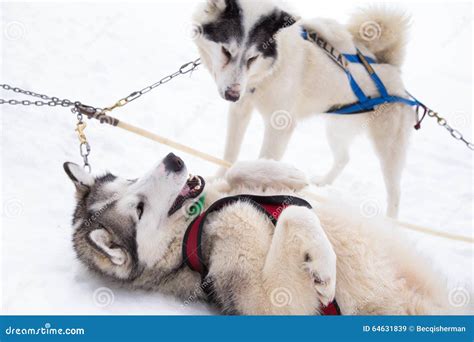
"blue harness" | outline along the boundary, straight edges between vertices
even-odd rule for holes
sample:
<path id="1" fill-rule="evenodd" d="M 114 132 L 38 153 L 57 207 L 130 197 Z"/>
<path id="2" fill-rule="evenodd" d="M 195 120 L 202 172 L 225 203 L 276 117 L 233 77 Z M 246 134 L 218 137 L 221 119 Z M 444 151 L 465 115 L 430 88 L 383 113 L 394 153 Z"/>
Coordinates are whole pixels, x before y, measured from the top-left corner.
<path id="1" fill-rule="evenodd" d="M 351 114 L 357 114 L 372 111 L 378 106 L 387 103 L 403 103 L 408 105 L 417 107 L 417 114 L 420 107 L 426 109 L 426 107 L 411 95 L 407 93 L 410 99 L 397 96 L 389 95 L 385 86 L 370 64 L 377 64 L 376 60 L 368 56 L 364 56 L 357 48 L 357 54 L 344 54 L 340 53 L 325 40 L 314 32 L 309 33 L 306 29 L 302 28 L 301 35 L 304 39 L 315 44 L 324 50 L 327 54 L 346 74 L 353 92 L 358 99 L 358 102 L 329 109 L 328 113 L 333 114 L 340 114 L 344 115 Z M 380 96 L 373 98 L 366 95 L 355 80 L 348 68 L 348 63 L 359 63 L 363 65 L 376 86 Z M 415 128 L 420 129 L 420 124 L 426 113 L 426 110 L 422 118 L 417 123 Z"/>

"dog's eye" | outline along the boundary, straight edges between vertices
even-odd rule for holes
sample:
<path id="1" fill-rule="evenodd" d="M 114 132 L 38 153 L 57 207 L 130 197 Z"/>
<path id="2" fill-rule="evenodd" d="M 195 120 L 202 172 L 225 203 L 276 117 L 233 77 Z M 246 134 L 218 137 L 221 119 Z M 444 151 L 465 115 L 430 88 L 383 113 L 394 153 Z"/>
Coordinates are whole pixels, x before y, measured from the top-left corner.
<path id="1" fill-rule="evenodd" d="M 144 202 L 139 202 L 136 208 L 137 213 L 138 217 L 139 221 L 140 220 L 143 214 L 144 210 Z"/>
<path id="2" fill-rule="evenodd" d="M 223 45 L 221 49 L 223 54 L 226 58 L 228 63 L 231 60 L 232 56 L 230 52 L 229 52 Z"/>
<path id="3" fill-rule="evenodd" d="M 251 68 L 250 67 L 253 63 L 254 62 L 256 61 L 259 56 L 257 55 L 258 56 L 254 56 L 248 59 L 247 62 L 247 68 Z"/>

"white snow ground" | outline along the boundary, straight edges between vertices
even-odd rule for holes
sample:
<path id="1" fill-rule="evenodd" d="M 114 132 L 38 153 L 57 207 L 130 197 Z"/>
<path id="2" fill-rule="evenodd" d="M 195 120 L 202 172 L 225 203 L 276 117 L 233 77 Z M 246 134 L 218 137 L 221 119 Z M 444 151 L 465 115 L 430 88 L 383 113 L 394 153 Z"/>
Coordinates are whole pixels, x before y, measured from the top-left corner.
<path id="1" fill-rule="evenodd" d="M 205 314 L 210 312 L 204 305 L 183 306 L 180 302 L 156 293 L 131 292 L 107 283 L 83 270 L 75 259 L 71 246 L 71 214 L 74 206 L 73 187 L 61 168 L 64 161 L 80 162 L 74 117 L 66 109 L 1 106 L 2 193 L 2 314 Z M 189 34 L 189 20 L 194 2 L 171 1 L 150 3 L 8 3 L 1 3 L 1 82 L 98 106 L 110 105 L 119 98 L 172 72 L 183 63 L 198 56 Z M 404 71 L 407 88 L 439 112 L 472 140 L 472 4 L 447 2 L 399 4 L 413 14 L 413 28 Z M 421 131 L 414 132 L 403 181 L 402 220 L 433 227 L 442 231 L 471 236 L 473 218 L 472 153 L 427 117 Z M 217 156 L 222 155 L 227 103 L 219 98 L 210 76 L 203 69 L 160 88 L 115 113 L 121 118 Z M 94 171 L 99 173 L 107 168 L 130 178 L 139 175 L 171 149 L 91 121 L 86 132 L 92 147 L 91 160 Z M 447 278 L 454 300 L 473 312 L 473 250 L 470 244 L 450 241 L 400 229 L 400 234 L 406 234 L 420 253 L 429 257 L 439 273 L 440 282 Z M 354 144 L 352 161 L 335 185 L 357 204 L 369 200 L 379 211 L 384 211 L 384 188 L 377 162 L 367 141 L 364 137 Z M 331 157 L 325 141 L 322 118 L 312 118 L 299 127 L 284 159 L 312 174 L 322 174 L 330 165 Z M 291 3 L 304 16 L 327 16 L 344 21 L 357 3 L 302 0 Z M 243 148 L 242 159 L 254 159 L 261 138 L 262 124 L 256 114 L 252 122 Z M 209 175 L 215 171 L 215 166 L 183 154 L 192 172 Z M 13 98 L 12 94 L 1 91 L 0 98 Z"/>

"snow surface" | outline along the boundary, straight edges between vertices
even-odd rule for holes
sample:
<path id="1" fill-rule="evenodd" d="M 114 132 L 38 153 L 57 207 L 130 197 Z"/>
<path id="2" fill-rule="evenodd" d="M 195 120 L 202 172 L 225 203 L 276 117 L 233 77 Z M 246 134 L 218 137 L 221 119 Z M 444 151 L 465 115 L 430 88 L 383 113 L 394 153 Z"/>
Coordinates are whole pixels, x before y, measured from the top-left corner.
<path id="1" fill-rule="evenodd" d="M 2 314 L 205 314 L 211 312 L 202 304 L 185 305 L 174 299 L 156 293 L 132 292 L 99 279 L 83 269 L 76 260 L 71 245 L 71 216 L 74 205 L 72 185 L 61 168 L 64 161 L 80 162 L 74 118 L 67 109 L 1 106 L 2 158 Z M 1 3 L 1 82 L 98 106 L 105 106 L 177 69 L 182 64 L 198 56 L 189 33 L 189 18 L 195 5 L 192 1 L 161 1 L 152 3 L 131 2 L 127 3 Z M 472 140 L 472 5 L 468 3 L 408 3 L 398 4 L 413 14 L 413 27 L 404 72 L 407 88 L 440 113 Z M 472 236 L 473 210 L 472 153 L 427 117 L 421 131 L 414 132 L 404 177 L 400 219 L 404 221 L 425 225 L 447 232 Z M 203 69 L 160 88 L 116 112 L 120 118 L 217 156 L 223 153 L 227 104 L 219 98 L 211 77 Z M 90 122 L 86 132 L 92 147 L 91 163 L 96 174 L 108 169 L 130 178 L 138 176 L 168 152 L 169 148 L 119 130 Z M 473 250 L 471 244 L 450 241 L 400 229 L 420 253 L 430 258 L 442 281 L 447 277 L 450 288 L 472 300 L 465 307 L 472 311 L 473 281 Z M 384 187 L 377 161 L 367 140 L 363 138 L 354 143 L 351 163 L 334 185 L 357 203 L 370 200 L 380 212 L 385 204 Z M 324 137 L 323 118 L 311 118 L 298 128 L 284 159 L 311 174 L 322 174 L 329 166 L 332 159 Z M 303 16 L 330 17 L 344 21 L 357 3 L 302 0 L 290 3 Z M 242 159 L 254 159 L 261 140 L 263 124 L 255 114 L 243 147 Z M 211 175 L 216 170 L 213 165 L 183 154 L 192 173 Z M 0 98 L 25 98 L 2 91 Z"/>

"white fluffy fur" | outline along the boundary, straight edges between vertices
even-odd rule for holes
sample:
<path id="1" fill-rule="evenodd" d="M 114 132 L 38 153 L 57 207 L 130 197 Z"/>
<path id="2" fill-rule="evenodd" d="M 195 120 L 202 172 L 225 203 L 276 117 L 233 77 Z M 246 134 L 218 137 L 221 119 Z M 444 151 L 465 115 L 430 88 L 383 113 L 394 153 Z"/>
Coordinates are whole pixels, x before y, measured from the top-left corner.
<path id="1" fill-rule="evenodd" d="M 357 314 L 376 315 L 393 314 L 397 315 L 444 314 L 450 313 L 446 288 L 446 282 L 433 272 L 431 267 L 400 234 L 392 234 L 391 225 L 383 220 L 376 221 L 364 219 L 357 210 L 353 208 L 336 195 L 331 195 L 322 202 L 312 202 L 316 216 L 308 215 L 303 212 L 295 213 L 295 217 L 289 220 L 293 226 L 323 227 L 324 235 L 306 239 L 310 244 L 315 243 L 318 251 L 331 254 L 328 250 L 317 246 L 325 243 L 326 235 L 337 258 L 336 298 L 345 314 Z M 249 185 L 255 193 L 255 170 L 266 170 L 265 175 L 259 181 L 265 183 L 272 179 L 278 180 L 279 186 L 285 185 L 291 188 L 294 183 L 293 177 L 288 178 L 288 183 L 282 181 L 288 173 L 287 166 L 278 167 L 274 162 L 258 161 L 251 164 L 237 164 L 227 175 L 227 182 L 237 186 L 236 178 L 242 180 L 240 187 L 233 188 L 231 193 L 249 191 Z M 300 246 L 298 250 L 288 251 L 283 260 L 293 260 L 295 254 L 309 248 Z M 296 195 L 311 201 L 310 188 L 295 191 Z M 275 189 L 268 188 L 262 192 L 266 194 L 279 193 Z M 328 266 L 331 262 L 326 262 L 315 268 L 321 270 Z M 320 260 L 327 258 L 331 255 L 319 255 Z M 251 179 L 250 184 L 246 183 L 245 179 Z M 318 220 L 317 224 L 311 223 L 314 219 Z M 239 170 L 238 177 L 235 170 Z M 267 259 L 272 251 L 272 246 Z M 305 182 L 303 177 L 301 183 Z"/>
<path id="2" fill-rule="evenodd" d="M 408 38 L 408 31 L 410 24 L 410 17 L 404 12 L 394 7 L 376 5 L 366 8 L 361 8 L 352 15 L 347 26 L 349 31 L 358 43 L 364 45 L 375 54 L 378 61 L 398 66 L 402 65 L 404 59 L 406 46 Z M 371 22 L 376 24 L 380 30 L 380 36 L 376 39 L 371 40 L 364 38 L 363 29 L 363 25 L 369 25 Z"/>
<path id="3" fill-rule="evenodd" d="M 357 46 L 365 54 L 377 57 L 381 63 L 372 66 L 384 83 L 389 94 L 407 97 L 401 77 L 399 67 L 403 59 L 408 21 L 404 14 L 379 7 L 359 11 L 353 16 L 347 27 L 329 19 L 304 20 L 280 30 L 276 36 L 278 52 L 277 59 L 259 57 L 248 70 L 241 66 L 224 63 L 220 44 L 207 40 L 204 35 L 195 40 L 204 64 L 215 78 L 221 96 L 226 88 L 241 89 L 240 101 L 229 105 L 227 134 L 224 158 L 231 162 L 236 161 L 252 112 L 256 109 L 261 115 L 265 124 L 264 138 L 259 157 L 278 160 L 282 158 L 297 124 L 307 116 L 325 112 L 334 105 L 341 105 L 358 102 L 343 71 L 319 48 L 299 37 L 301 25 L 317 32 L 341 52 L 354 53 Z M 401 176 L 410 135 L 416 116 L 413 108 L 400 104 L 380 105 L 376 111 L 358 115 L 325 115 L 327 122 L 327 138 L 334 157 L 333 165 L 324 177 L 313 177 L 313 183 L 320 186 L 332 183 L 342 171 L 349 161 L 349 148 L 355 136 L 365 131 L 372 142 L 381 167 L 387 191 L 387 215 L 397 217 L 399 208 Z M 250 19 L 268 14 L 271 2 L 240 1 L 246 29 L 251 26 Z M 350 64 L 349 69 L 367 96 L 375 97 L 379 95 L 373 81 L 361 64 Z M 234 55 L 244 59 L 256 52 L 252 47 L 244 51 L 244 45 L 232 41 L 225 47 Z M 382 29 L 379 38 L 364 40 L 360 33 L 360 28 L 366 22 Z M 193 20 L 201 24 L 212 22 L 217 17 L 216 9 L 211 13 L 204 11 L 205 6 L 197 10 Z M 287 122 L 284 127 L 279 126 L 279 119 Z"/>

